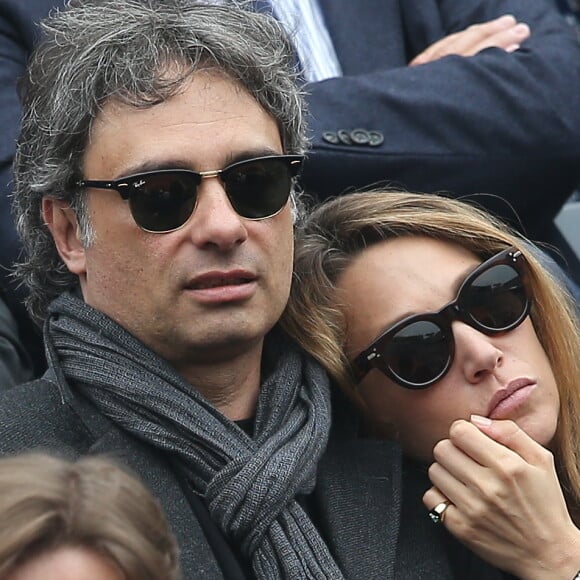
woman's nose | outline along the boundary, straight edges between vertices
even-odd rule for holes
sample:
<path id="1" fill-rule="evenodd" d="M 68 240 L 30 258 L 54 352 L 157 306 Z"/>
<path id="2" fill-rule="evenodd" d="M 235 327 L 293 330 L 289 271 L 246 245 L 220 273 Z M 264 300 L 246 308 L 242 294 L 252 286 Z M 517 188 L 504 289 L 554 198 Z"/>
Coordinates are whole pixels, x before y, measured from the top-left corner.
<path id="1" fill-rule="evenodd" d="M 494 336 L 489 336 L 460 321 L 456 321 L 452 323 L 452 328 L 455 344 L 455 364 L 460 365 L 463 372 L 468 381 L 472 383 L 476 383 L 486 378 L 489 374 L 493 374 L 496 370 L 502 364 L 504 355 L 494 340 Z"/>

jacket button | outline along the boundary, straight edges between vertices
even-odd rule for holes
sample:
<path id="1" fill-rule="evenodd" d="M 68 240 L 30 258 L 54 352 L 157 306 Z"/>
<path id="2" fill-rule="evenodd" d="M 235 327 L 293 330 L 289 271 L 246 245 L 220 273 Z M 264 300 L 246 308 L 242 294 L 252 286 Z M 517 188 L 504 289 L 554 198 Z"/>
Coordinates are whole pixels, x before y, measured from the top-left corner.
<path id="1" fill-rule="evenodd" d="M 340 141 L 336 133 L 332 131 L 324 131 L 322 134 L 322 139 L 327 142 L 333 144 L 338 144 Z"/>
<path id="2" fill-rule="evenodd" d="M 364 129 L 355 129 L 351 131 L 350 136 L 353 143 L 360 145 L 365 145 L 369 143 L 370 139 L 368 131 Z"/>
<path id="3" fill-rule="evenodd" d="M 382 132 L 378 131 L 369 131 L 368 133 L 369 137 L 369 141 L 368 143 L 369 145 L 374 147 L 379 146 L 384 142 L 384 136 Z"/>
<path id="4" fill-rule="evenodd" d="M 348 145 L 352 145 L 352 140 L 349 131 L 342 129 L 337 131 L 337 133 L 338 137 L 343 144 Z"/>

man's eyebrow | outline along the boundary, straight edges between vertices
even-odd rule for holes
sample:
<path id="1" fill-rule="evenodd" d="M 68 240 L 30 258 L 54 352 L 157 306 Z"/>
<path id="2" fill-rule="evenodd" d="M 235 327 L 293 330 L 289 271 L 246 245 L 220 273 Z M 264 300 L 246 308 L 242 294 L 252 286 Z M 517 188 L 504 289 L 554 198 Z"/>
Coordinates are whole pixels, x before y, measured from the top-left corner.
<path id="1" fill-rule="evenodd" d="M 179 158 L 170 158 L 155 160 L 149 160 L 140 162 L 123 169 L 114 179 L 121 179 L 132 175 L 160 170 L 175 169 L 180 169 L 201 171 L 197 164 L 187 159 L 181 157 Z M 215 167 L 204 169 L 212 171 L 222 169 L 234 163 L 258 157 L 280 155 L 281 153 L 273 148 L 267 147 L 262 148 L 247 150 L 235 153 L 228 154 L 222 167 Z"/>
<path id="2" fill-rule="evenodd" d="M 270 147 L 264 147 L 257 149 L 252 149 L 241 152 L 235 154 L 231 154 L 226 157 L 226 164 L 223 166 L 225 167 L 234 163 L 250 159 L 259 157 L 280 155 L 284 154 Z"/>

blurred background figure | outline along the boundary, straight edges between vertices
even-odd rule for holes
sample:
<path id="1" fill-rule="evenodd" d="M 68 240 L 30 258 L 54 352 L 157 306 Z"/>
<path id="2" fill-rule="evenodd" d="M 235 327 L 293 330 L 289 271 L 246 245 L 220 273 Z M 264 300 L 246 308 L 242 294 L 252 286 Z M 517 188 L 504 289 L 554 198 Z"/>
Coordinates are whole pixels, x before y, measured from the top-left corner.
<path id="1" fill-rule="evenodd" d="M 556 3 L 561 12 L 563 13 L 567 21 L 574 27 L 575 27 L 580 37 L 580 0 L 556 0 Z"/>
<path id="2" fill-rule="evenodd" d="M 176 580 L 180 578 L 176 543 L 159 504 L 138 480 L 108 459 L 97 457 L 86 457 L 74 462 L 38 453 L 30 453 L 0 459 L 0 577 L 5 580 Z"/>
<path id="3" fill-rule="evenodd" d="M 20 340 L 17 323 L 11 311 L 6 305 L 0 291 L 0 389 L 7 389 L 13 386 L 27 381 L 32 378 L 32 373 L 30 361 Z"/>

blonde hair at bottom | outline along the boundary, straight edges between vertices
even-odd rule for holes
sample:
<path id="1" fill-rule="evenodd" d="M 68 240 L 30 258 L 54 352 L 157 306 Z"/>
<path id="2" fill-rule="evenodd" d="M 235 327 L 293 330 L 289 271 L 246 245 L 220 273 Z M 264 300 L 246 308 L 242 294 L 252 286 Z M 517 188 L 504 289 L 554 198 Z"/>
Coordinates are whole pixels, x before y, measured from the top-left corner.
<path id="1" fill-rule="evenodd" d="M 176 580 L 180 579 L 177 546 L 161 507 L 140 481 L 111 459 L 104 457 L 90 456 L 71 461 L 42 453 L 28 453 L 0 459 L 0 578 L 4 578 L 23 564 L 42 554 L 67 546 L 89 549 L 105 557 L 119 569 L 127 580 Z"/>

